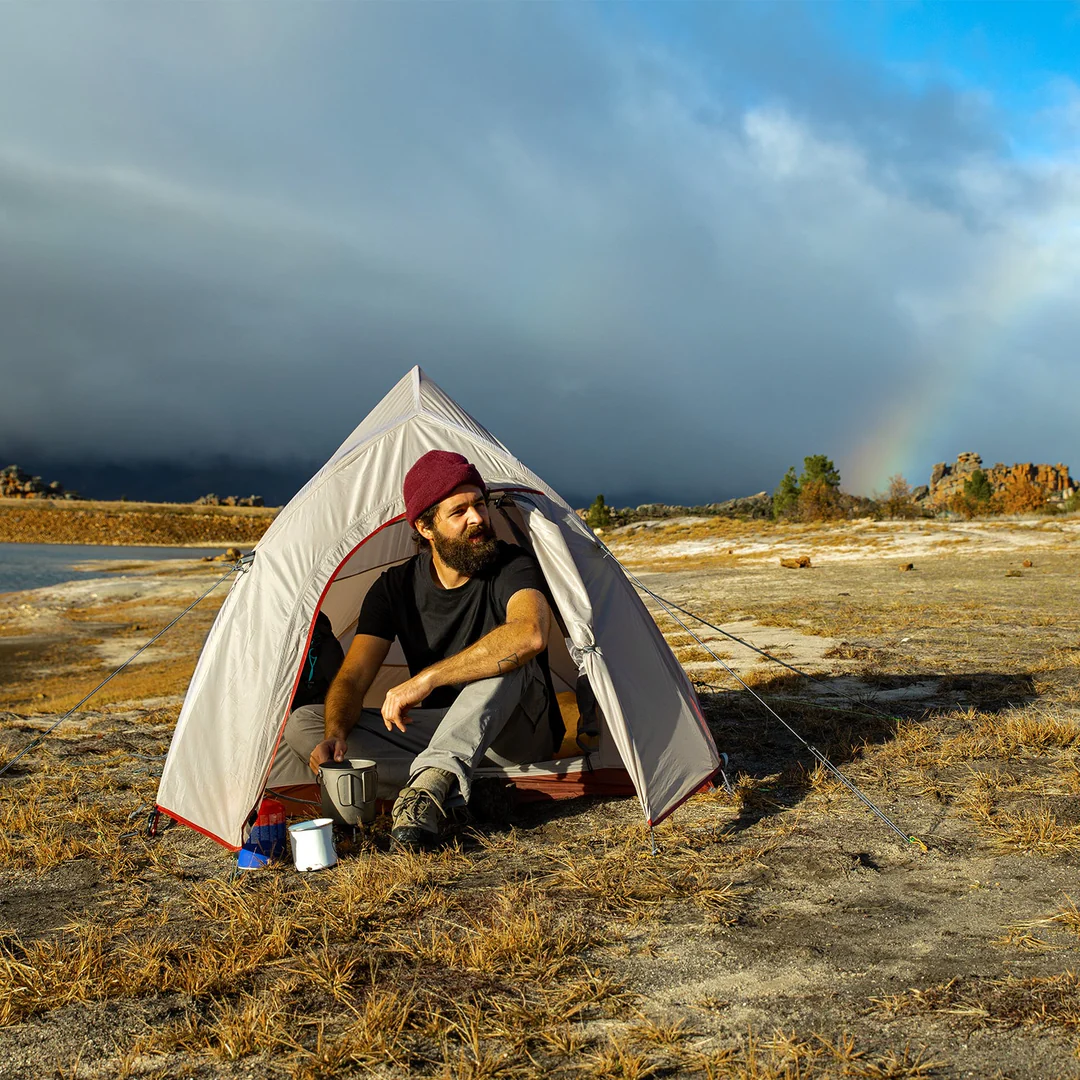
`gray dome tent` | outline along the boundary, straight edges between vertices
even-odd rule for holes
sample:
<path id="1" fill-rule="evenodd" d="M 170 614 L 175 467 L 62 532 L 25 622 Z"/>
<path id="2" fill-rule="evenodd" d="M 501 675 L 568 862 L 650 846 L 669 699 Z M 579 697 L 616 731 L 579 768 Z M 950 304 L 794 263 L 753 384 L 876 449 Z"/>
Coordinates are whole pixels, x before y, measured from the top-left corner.
<path id="1" fill-rule="evenodd" d="M 561 634 L 553 631 L 548 654 L 560 702 L 573 692 L 581 664 L 595 694 L 600 722 L 596 744 L 562 758 L 515 769 L 482 769 L 481 774 L 500 774 L 520 787 L 556 797 L 591 791 L 636 790 L 647 822 L 653 826 L 717 773 L 720 759 L 688 679 L 624 573 L 569 506 L 416 367 L 396 385 L 281 512 L 256 546 L 253 561 L 235 580 L 209 634 L 186 695 L 160 782 L 156 808 L 233 849 L 242 845 L 250 813 L 268 787 L 287 794 L 310 789 L 312 775 L 287 749 L 277 754 L 318 612 L 328 615 L 335 635 L 347 650 L 367 588 L 384 569 L 414 553 L 402 497 L 403 476 L 416 459 L 430 449 L 457 450 L 476 464 L 494 499 L 493 523 L 500 538 L 530 547 L 547 580 Z M 364 704 L 378 708 L 387 688 L 409 677 L 396 642 Z"/>

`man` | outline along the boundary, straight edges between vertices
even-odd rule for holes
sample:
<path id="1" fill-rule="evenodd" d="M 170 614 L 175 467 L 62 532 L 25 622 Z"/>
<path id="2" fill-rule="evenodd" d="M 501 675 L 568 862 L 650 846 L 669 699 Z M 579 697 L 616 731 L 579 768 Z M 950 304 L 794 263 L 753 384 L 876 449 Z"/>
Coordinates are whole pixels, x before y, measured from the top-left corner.
<path id="1" fill-rule="evenodd" d="M 421 456 L 403 481 L 406 516 L 418 535 L 421 550 L 409 560 L 385 571 L 366 593 L 352 644 L 322 706 L 296 709 L 286 726 L 285 740 L 316 772 L 325 761 L 361 757 L 377 761 L 382 789 L 388 779 L 407 782 L 393 805 L 391 835 L 396 846 L 414 850 L 433 847 L 441 840 L 448 807 L 468 802 L 474 769 L 486 758 L 497 764 L 522 764 L 550 758 L 562 734 L 545 658 L 551 617 L 542 574 L 528 552 L 496 540 L 490 523 L 486 487 L 477 469 L 460 454 L 436 450 Z M 400 642 L 412 677 L 387 692 L 380 712 L 361 706 L 395 638 Z"/>

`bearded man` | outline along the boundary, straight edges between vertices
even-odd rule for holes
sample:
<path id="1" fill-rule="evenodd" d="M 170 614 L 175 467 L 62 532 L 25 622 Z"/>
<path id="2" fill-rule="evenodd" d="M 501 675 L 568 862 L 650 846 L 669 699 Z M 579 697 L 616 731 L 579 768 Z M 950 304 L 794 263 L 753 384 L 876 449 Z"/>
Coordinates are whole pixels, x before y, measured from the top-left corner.
<path id="1" fill-rule="evenodd" d="M 435 449 L 419 458 L 403 481 L 406 516 L 422 545 L 414 557 L 385 571 L 369 589 L 362 606 L 355 637 L 323 705 L 296 709 L 285 728 L 285 742 L 316 772 L 324 762 L 366 757 L 378 763 L 380 798 L 404 783 L 393 805 L 391 835 L 396 846 L 413 850 L 434 847 L 442 840 L 448 809 L 469 801 L 473 774 L 482 761 L 512 766 L 549 759 L 562 738 L 562 724 L 548 671 L 546 650 L 551 619 L 543 575 L 526 551 L 495 539 L 489 516 L 486 487 L 476 467 L 460 454 Z M 387 692 L 380 712 L 361 705 L 396 638 L 400 643 L 412 677 Z"/>

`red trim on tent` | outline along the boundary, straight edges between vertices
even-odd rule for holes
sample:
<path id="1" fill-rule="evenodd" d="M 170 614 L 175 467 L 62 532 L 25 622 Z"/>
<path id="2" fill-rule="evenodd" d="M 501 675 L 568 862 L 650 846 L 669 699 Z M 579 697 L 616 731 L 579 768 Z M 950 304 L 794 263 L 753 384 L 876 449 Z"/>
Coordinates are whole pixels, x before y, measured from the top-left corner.
<path id="1" fill-rule="evenodd" d="M 191 822 L 174 812 L 161 805 L 156 805 L 155 810 L 165 814 L 180 823 L 211 839 L 230 850 L 235 852 L 240 850 L 239 846 L 234 845 L 215 835 L 204 828 Z"/>

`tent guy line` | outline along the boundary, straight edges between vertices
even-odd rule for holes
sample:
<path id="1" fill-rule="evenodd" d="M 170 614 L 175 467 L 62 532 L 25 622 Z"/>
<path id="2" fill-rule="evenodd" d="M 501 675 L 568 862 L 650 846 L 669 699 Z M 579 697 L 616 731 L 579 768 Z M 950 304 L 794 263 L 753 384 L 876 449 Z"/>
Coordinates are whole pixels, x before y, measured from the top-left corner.
<path id="1" fill-rule="evenodd" d="M 809 742 L 762 698 L 681 619 L 674 612 L 674 608 L 705 625 L 711 625 L 692 613 L 670 604 L 642 583 L 635 575 L 619 562 L 606 546 L 602 545 L 606 555 L 618 565 L 634 585 L 660 605 L 668 616 L 680 626 L 738 682 L 793 736 L 803 745 L 822 766 L 897 835 L 907 843 L 926 851 L 927 847 L 922 840 L 904 831 L 848 778 L 819 750 Z M 753 646 L 748 646 L 786 667 L 791 666 Z"/>
<path id="2" fill-rule="evenodd" d="M 100 690 L 124 670 L 143 652 L 174 626 L 222 583 L 239 570 L 250 560 L 250 556 L 237 561 L 228 571 L 162 629 L 138 649 L 121 665 L 96 686 L 75 705 L 55 721 L 51 726 L 34 738 L 13 758 L 0 769 L 0 777 L 4 776 L 24 755 L 37 746 L 62 723 L 76 712 Z"/>
<path id="3" fill-rule="evenodd" d="M 746 640 L 709 622 L 704 618 L 653 592 L 623 566 L 623 570 L 636 586 L 659 603 L 663 604 L 693 619 L 697 622 L 796 674 L 825 687 L 825 681 L 813 674 L 802 670 Z M 857 700 L 846 695 L 839 694 L 840 699 L 857 709 L 863 709 L 883 719 L 895 720 L 895 715 L 880 709 L 871 702 Z M 618 561 L 605 546 L 605 550 L 611 558 Z"/>

